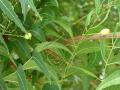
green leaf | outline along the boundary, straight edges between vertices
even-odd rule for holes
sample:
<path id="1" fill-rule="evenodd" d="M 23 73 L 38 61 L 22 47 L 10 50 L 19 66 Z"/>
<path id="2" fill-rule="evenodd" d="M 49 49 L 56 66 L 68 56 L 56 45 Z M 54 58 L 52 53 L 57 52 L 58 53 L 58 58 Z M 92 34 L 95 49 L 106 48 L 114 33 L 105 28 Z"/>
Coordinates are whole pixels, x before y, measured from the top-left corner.
<path id="1" fill-rule="evenodd" d="M 93 68 L 97 66 L 98 66 L 99 62 L 103 61 L 102 60 L 102 56 L 100 51 L 93 53 L 91 53 L 88 57 L 90 60 L 88 64 L 88 68 Z"/>
<path id="2" fill-rule="evenodd" d="M 36 70 L 40 71 L 39 67 L 38 66 L 35 62 L 36 61 L 29 59 L 31 60 L 29 60 L 23 65 L 23 69 L 26 70 L 30 69 L 33 70 L 31 69 Z M 16 72 L 12 73 L 2 79 L 4 79 L 6 81 L 14 83 L 18 83 L 17 76 L 16 77 Z"/>
<path id="3" fill-rule="evenodd" d="M 120 53 L 116 54 L 118 55 L 111 55 L 111 57 L 108 63 L 108 65 L 119 64 L 120 64 L 120 59 L 119 61 L 120 57 Z"/>
<path id="4" fill-rule="evenodd" d="M 0 90 L 7 90 L 7 87 L 3 79 L 0 79 Z"/>
<path id="5" fill-rule="evenodd" d="M 58 84 L 58 78 L 54 70 L 52 69 L 52 67 L 49 66 L 43 62 L 43 60 L 40 58 L 39 59 L 37 58 L 36 59 L 38 59 L 38 61 L 35 61 L 35 59 L 34 58 L 32 58 L 29 60 L 23 65 L 23 68 L 24 70 L 29 70 L 30 69 L 30 70 L 36 70 L 40 72 L 43 71 L 43 72 L 47 72 L 47 77 L 49 74 L 50 78 L 52 78 L 53 80 L 55 80 L 56 84 Z M 18 83 L 18 81 L 17 81 L 16 72 L 13 73 L 5 77 L 4 78 L 4 80 L 10 82 Z M 38 65 L 37 62 L 40 62 Z M 42 67 L 45 71 L 42 70 Z M 40 56 L 37 56 L 37 57 L 40 57 Z M 36 54 L 38 55 L 39 53 Z M 41 59 L 41 60 L 40 59 Z M 41 60 L 42 60 L 42 61 Z M 40 65 L 40 66 L 39 66 Z M 45 75 L 46 75 L 46 74 Z"/>
<path id="6" fill-rule="evenodd" d="M 52 78 L 56 83 L 58 85 L 58 78 L 56 73 L 52 67 L 46 64 L 44 64 L 44 62 L 39 59 L 39 61 L 37 61 L 37 62 L 40 62 L 40 64 L 37 64 L 36 61 L 34 59 L 31 59 L 26 62 L 25 64 L 23 65 L 23 68 L 24 70 L 33 69 L 33 70 L 37 70 L 40 71 L 40 72 L 43 71 L 45 74 L 46 72 L 49 73 L 48 75 L 50 75 L 50 78 Z M 41 69 L 44 68 L 44 66 L 47 71 L 44 71 Z M 39 65 L 41 65 L 39 66 Z M 43 64 L 42 63 L 43 63 Z M 41 64 L 42 64 L 42 65 Z"/>
<path id="7" fill-rule="evenodd" d="M 26 70 L 30 69 L 34 69 L 37 70 L 35 69 L 39 70 L 38 67 L 38 66 L 35 62 L 35 61 L 31 59 L 29 60 L 23 65 L 23 69 Z"/>
<path id="8" fill-rule="evenodd" d="M 120 23 L 120 1 L 119 0 L 116 2 L 116 6 L 118 10 L 119 20 Z"/>
<path id="9" fill-rule="evenodd" d="M 36 63 L 41 70 L 46 76 L 50 81 L 51 76 L 50 78 L 50 74 L 49 71 L 45 63 L 41 54 L 36 51 L 33 51 L 33 55 L 32 58 Z"/>
<path id="10" fill-rule="evenodd" d="M 115 85 L 108 87 L 102 90 L 120 90 L 120 85 Z"/>
<path id="11" fill-rule="evenodd" d="M 13 73 L 12 73 L 3 78 L 4 80 L 10 82 L 14 83 L 18 83 L 16 75 L 16 72 L 15 72 Z"/>
<path id="12" fill-rule="evenodd" d="M 70 67 L 69 70 L 72 71 L 71 74 L 79 72 L 81 72 L 81 71 L 85 74 L 97 79 L 97 76 L 93 73 L 89 71 L 86 69 L 80 67 L 74 66 Z"/>
<path id="13" fill-rule="evenodd" d="M 42 90 L 60 90 L 58 85 L 54 84 L 46 83 L 42 88 Z"/>
<path id="14" fill-rule="evenodd" d="M 23 61 L 27 60 L 31 57 L 30 53 L 31 53 L 29 44 L 23 39 L 18 39 L 15 43 L 15 50 L 18 55 Z"/>
<path id="15" fill-rule="evenodd" d="M 57 0 L 45 0 L 45 3 L 48 5 L 54 6 L 58 7 L 59 5 Z"/>
<path id="16" fill-rule="evenodd" d="M 106 40 L 102 40 L 98 41 L 100 42 L 101 54 L 103 60 L 105 60 L 106 50 L 107 44 L 108 43 L 104 41 Z"/>
<path id="17" fill-rule="evenodd" d="M 32 29 L 31 32 L 33 36 L 34 37 L 38 40 L 41 41 L 45 41 L 45 34 L 43 30 L 39 28 L 34 28 L 36 29 Z"/>
<path id="18" fill-rule="evenodd" d="M 120 84 L 120 70 L 118 70 L 114 72 L 104 79 L 97 88 L 96 90 L 101 90 L 108 87 L 113 85 L 117 85 Z"/>
<path id="19" fill-rule="evenodd" d="M 17 86 L 16 88 L 12 88 L 8 87 L 8 90 L 19 90 L 19 88 Z"/>
<path id="20" fill-rule="evenodd" d="M 36 8 L 34 4 L 33 0 L 27 0 L 28 2 L 28 4 L 33 11 L 35 12 L 36 16 L 38 16 L 41 21 L 42 19 L 42 18 Z"/>
<path id="21" fill-rule="evenodd" d="M 26 33 L 27 32 L 22 24 L 20 20 L 14 11 L 14 9 L 11 3 L 7 0 L 0 0 L 0 7 L 1 9 L 4 13 L 5 14 L 13 21 L 14 21 L 17 26 L 24 32 Z"/>
<path id="22" fill-rule="evenodd" d="M 6 49 L 2 46 L 0 44 L 0 55 L 7 56 L 8 58 L 8 53 Z"/>
<path id="23" fill-rule="evenodd" d="M 24 17 L 24 21 L 25 21 L 27 13 L 28 13 L 28 8 L 29 10 L 28 5 L 28 0 L 19 0 L 21 4 L 22 12 L 22 13 Z"/>
<path id="24" fill-rule="evenodd" d="M 38 16 L 41 21 L 42 19 L 42 18 L 36 8 L 34 4 L 33 0 L 20 0 L 21 5 L 22 9 L 22 12 L 24 16 L 24 21 L 25 21 L 27 13 L 29 10 L 30 7 L 35 13 L 37 17 Z"/>
<path id="25" fill-rule="evenodd" d="M 111 10 L 111 8 L 108 9 L 106 14 L 102 20 L 103 21 L 101 21 L 96 25 L 95 26 L 90 28 L 91 29 L 97 28 L 101 25 L 107 20 Z"/>
<path id="26" fill-rule="evenodd" d="M 42 42 L 44 43 L 37 44 L 36 48 L 34 49 L 39 52 L 40 52 L 46 49 L 62 49 L 70 53 L 71 55 L 71 51 L 66 47 L 60 43 L 54 42 Z"/>
<path id="27" fill-rule="evenodd" d="M 8 54 L 9 52 L 9 51 L 8 47 L 1 34 L 0 35 L 0 41 L 4 46 L 7 50 Z"/>
<path id="28" fill-rule="evenodd" d="M 6 50 L 5 49 L 6 53 L 5 55 L 9 55 L 8 56 L 15 66 L 16 64 L 10 54 L 9 51 L 8 47 L 1 34 L 0 35 L 0 42 L 3 44 Z M 0 48 L 3 49 L 4 49 L 4 48 Z M 1 52 L 2 52 L 2 51 L 1 50 Z"/>
<path id="29" fill-rule="evenodd" d="M 87 16 L 86 22 L 86 26 L 90 25 L 91 19 L 94 12 L 93 10 L 91 11 L 90 12 Z"/>
<path id="30" fill-rule="evenodd" d="M 44 29 L 45 31 L 46 36 L 53 36 L 59 38 L 60 36 L 57 32 L 50 28 L 46 28 Z"/>
<path id="31" fill-rule="evenodd" d="M 77 54 L 78 53 L 79 54 L 87 53 L 91 53 L 96 52 L 101 50 L 100 47 L 99 43 L 90 41 L 83 41 L 85 42 L 81 42 L 79 45 Z"/>
<path id="32" fill-rule="evenodd" d="M 60 26 L 65 30 L 66 30 L 66 32 L 71 36 L 69 37 L 73 37 L 73 33 L 71 29 L 71 28 L 66 21 L 62 19 L 58 19 L 58 20 L 53 21 Z"/>
<path id="33" fill-rule="evenodd" d="M 16 72 L 18 79 L 20 90 L 28 90 L 27 87 L 26 82 L 26 78 L 24 70 L 22 69 L 22 65 L 18 65 L 20 66 L 18 67 Z"/>
<path id="34" fill-rule="evenodd" d="M 43 61 L 43 56 L 42 58 L 41 54 L 36 51 L 34 51 L 33 54 L 32 58 L 36 63 L 37 65 L 40 69 L 50 81 L 51 79 L 55 81 L 57 85 L 58 84 L 59 86 L 58 82 L 58 78 L 56 72 L 51 68 L 53 67 L 51 67 L 44 62 L 46 61 Z"/>
<path id="35" fill-rule="evenodd" d="M 101 0 L 94 0 L 95 4 L 96 12 L 97 16 L 100 12 L 101 10 Z"/>

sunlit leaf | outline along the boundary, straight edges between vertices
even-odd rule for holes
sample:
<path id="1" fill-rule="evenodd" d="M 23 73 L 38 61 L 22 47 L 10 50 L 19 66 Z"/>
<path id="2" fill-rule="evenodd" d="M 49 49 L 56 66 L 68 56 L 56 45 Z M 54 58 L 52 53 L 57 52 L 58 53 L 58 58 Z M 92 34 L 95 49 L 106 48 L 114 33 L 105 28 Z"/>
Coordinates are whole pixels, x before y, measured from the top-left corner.
<path id="1" fill-rule="evenodd" d="M 120 90 L 120 85 L 115 85 L 108 87 L 102 90 Z"/>
<path id="2" fill-rule="evenodd" d="M 118 71 L 115 71 L 103 80 L 97 88 L 96 90 L 101 90 L 105 88 L 113 85 L 117 85 L 120 84 L 120 70 L 116 70 Z"/>
<path id="3" fill-rule="evenodd" d="M 9 82 L 18 83 L 16 75 L 16 72 L 15 72 L 13 73 L 12 73 L 7 76 L 3 78 L 4 80 Z"/>
<path id="4" fill-rule="evenodd" d="M 38 66 L 35 62 L 35 61 L 31 59 L 29 60 L 23 65 L 23 69 L 25 70 L 32 69 L 38 69 L 39 71 Z"/>

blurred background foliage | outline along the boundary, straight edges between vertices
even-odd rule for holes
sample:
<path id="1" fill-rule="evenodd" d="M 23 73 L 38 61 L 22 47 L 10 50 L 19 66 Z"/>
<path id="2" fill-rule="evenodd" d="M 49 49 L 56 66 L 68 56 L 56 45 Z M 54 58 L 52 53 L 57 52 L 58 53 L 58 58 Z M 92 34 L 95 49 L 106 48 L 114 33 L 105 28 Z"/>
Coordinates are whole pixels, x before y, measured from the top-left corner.
<path id="1" fill-rule="evenodd" d="M 120 59 L 120 43 L 119 39 L 99 40 L 81 40 L 78 42 L 74 42 L 74 37 L 79 36 L 86 35 L 84 36 L 98 34 L 101 30 L 106 28 L 110 29 L 111 33 L 119 33 L 120 23 L 120 0 L 0 0 L 0 90 L 104 90 L 120 90 L 120 79 L 119 81 L 120 72 L 119 68 L 120 64 L 119 57 Z M 73 43 L 70 42 L 66 44 L 67 40 L 72 39 Z"/>

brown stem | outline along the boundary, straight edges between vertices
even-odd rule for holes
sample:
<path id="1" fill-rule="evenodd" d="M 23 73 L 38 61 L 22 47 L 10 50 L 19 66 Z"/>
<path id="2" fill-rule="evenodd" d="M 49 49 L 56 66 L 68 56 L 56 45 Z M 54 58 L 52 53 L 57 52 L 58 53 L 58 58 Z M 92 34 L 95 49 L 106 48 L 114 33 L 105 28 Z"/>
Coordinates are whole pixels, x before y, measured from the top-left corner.
<path id="1" fill-rule="evenodd" d="M 106 39 L 119 38 L 120 38 L 120 33 L 112 34 L 114 33 L 104 34 L 106 35 L 100 34 L 99 33 L 91 36 L 87 35 L 89 36 L 84 35 L 82 36 L 78 36 L 68 39 L 64 40 L 64 42 L 62 43 L 67 44 L 72 44 L 74 41 L 75 43 L 85 40 L 95 40 Z"/>

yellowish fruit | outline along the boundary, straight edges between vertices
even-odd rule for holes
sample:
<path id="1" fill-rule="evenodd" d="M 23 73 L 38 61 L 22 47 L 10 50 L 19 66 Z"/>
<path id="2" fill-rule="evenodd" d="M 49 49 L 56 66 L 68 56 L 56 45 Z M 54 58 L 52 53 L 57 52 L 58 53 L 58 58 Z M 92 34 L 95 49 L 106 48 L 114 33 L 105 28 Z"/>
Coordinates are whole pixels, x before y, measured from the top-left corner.
<path id="1" fill-rule="evenodd" d="M 24 38 L 28 40 L 31 39 L 32 35 L 31 33 L 26 33 L 24 36 Z"/>
<path id="2" fill-rule="evenodd" d="M 105 35 L 110 33 L 110 30 L 106 28 L 107 29 L 102 29 L 100 32 L 100 34 Z"/>

